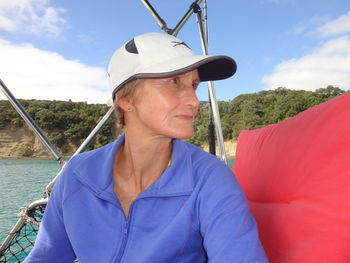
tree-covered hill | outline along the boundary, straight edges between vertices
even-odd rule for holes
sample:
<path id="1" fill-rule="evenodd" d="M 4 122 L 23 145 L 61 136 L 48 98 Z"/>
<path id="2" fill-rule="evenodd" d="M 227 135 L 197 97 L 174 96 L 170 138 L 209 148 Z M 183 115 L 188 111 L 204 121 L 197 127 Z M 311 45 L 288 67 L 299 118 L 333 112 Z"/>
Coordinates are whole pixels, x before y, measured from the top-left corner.
<path id="1" fill-rule="evenodd" d="M 273 90 L 241 95 L 229 101 L 219 101 L 219 106 L 222 124 L 223 134 L 225 140 L 236 139 L 242 129 L 253 129 L 276 123 L 293 116 L 313 106 L 346 92 L 333 86 L 319 89 L 314 92 L 308 91 L 303 91 L 289 90 L 285 88 L 280 88 Z M 78 146 L 87 136 L 97 123 L 108 110 L 108 106 L 100 104 L 89 104 L 81 102 L 79 103 L 68 101 L 24 100 L 20 100 L 21 103 L 40 127 L 44 130 L 55 145 L 62 150 L 68 143 Z M 189 141 L 198 145 L 202 145 L 207 142 L 208 118 L 208 102 L 200 102 L 200 110 L 196 120 L 195 131 L 195 135 Z M 24 123 L 19 115 L 17 114 L 8 101 L 0 100 L 0 129 L 7 127 L 22 127 Z M 121 131 L 115 127 L 115 118 L 111 118 L 98 136 L 92 148 L 99 147 L 114 139 Z"/>
<path id="2" fill-rule="evenodd" d="M 246 129 L 253 129 L 260 128 L 264 126 L 282 121 L 295 115 L 311 107 L 326 101 L 339 95 L 346 93 L 346 91 L 340 89 L 329 85 L 327 88 L 321 88 L 315 91 L 291 90 L 284 88 L 279 88 L 275 90 L 263 91 L 250 94 L 245 94 L 238 96 L 232 100 L 228 101 L 219 101 L 219 107 L 224 140 L 238 139 L 237 138 L 241 130 Z M 195 132 L 195 136 L 190 141 L 198 145 L 207 141 L 208 113 L 208 102 L 201 102 L 199 114 L 196 121 Z"/>
<path id="3" fill-rule="evenodd" d="M 37 100 L 19 100 L 22 105 L 35 121 L 48 136 L 54 145 L 65 152 L 65 146 L 69 143 L 78 147 L 82 142 L 86 138 L 102 117 L 108 111 L 108 106 L 103 104 L 88 104 L 83 102 L 59 101 Z M 0 129 L 4 129 L 5 127 L 16 128 L 22 127 L 25 123 L 19 115 L 12 107 L 9 102 L 5 100 L 0 100 Z M 111 118 L 99 134 L 96 139 L 92 147 L 95 148 L 102 146 L 113 139 L 112 133 L 116 132 L 114 124 L 114 118 Z"/>

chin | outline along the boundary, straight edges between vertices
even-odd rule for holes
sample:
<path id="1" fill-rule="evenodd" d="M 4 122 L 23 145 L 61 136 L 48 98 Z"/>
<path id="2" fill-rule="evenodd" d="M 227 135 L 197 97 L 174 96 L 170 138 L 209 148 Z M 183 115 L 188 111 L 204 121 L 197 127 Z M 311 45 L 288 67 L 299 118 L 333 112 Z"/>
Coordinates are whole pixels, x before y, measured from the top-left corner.
<path id="1" fill-rule="evenodd" d="M 173 138 L 180 139 L 187 139 L 191 138 L 194 134 L 194 132 L 193 131 L 187 132 L 182 131 L 176 134 L 174 134 Z"/>
<path id="2" fill-rule="evenodd" d="M 165 136 L 169 138 L 176 139 L 186 139 L 190 138 L 194 135 L 194 131 L 192 125 L 191 127 L 189 126 L 186 127 L 182 126 L 178 125 L 180 126 L 174 126 L 168 127 L 164 129 L 163 127 L 158 127 L 158 128 L 155 132 L 161 135 Z"/>

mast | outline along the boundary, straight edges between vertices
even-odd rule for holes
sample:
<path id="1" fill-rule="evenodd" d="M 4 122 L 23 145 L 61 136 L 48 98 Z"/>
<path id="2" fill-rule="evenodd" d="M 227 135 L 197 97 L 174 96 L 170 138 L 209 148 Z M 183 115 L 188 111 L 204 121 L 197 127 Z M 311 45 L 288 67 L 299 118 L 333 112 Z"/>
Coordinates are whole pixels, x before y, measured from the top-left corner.
<path id="1" fill-rule="evenodd" d="M 175 27 L 174 29 L 170 29 L 148 1 L 146 0 L 140 0 L 155 19 L 162 30 L 169 34 L 176 36 L 182 27 L 193 13 L 196 13 L 203 54 L 208 56 L 208 34 L 207 11 L 207 4 L 206 0 L 204 0 L 204 4 L 203 6 L 204 12 L 204 16 L 202 15 L 202 11 L 199 5 L 203 0 L 197 0 L 191 4 L 188 10 Z M 213 119 L 215 125 L 216 137 L 218 141 L 219 154 L 219 158 L 227 164 L 226 152 L 225 151 L 223 136 L 218 105 L 216 97 L 215 87 L 213 81 L 208 81 L 209 105 L 209 139 L 210 153 L 215 154 L 215 141 L 213 129 Z"/>

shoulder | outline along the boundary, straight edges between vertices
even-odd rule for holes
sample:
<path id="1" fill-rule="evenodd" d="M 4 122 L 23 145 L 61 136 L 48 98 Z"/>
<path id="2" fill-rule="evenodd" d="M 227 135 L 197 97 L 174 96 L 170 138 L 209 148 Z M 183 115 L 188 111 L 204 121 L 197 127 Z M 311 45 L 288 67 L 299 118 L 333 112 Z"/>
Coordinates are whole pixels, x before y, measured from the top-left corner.
<path id="1" fill-rule="evenodd" d="M 201 181 L 205 181 L 209 179 L 209 177 L 215 177 L 216 180 L 224 180 L 224 181 L 228 180 L 230 181 L 235 180 L 234 176 L 232 172 L 226 164 L 215 156 L 211 154 L 192 144 L 186 142 L 180 141 L 186 148 L 191 160 L 193 178 L 195 183 Z"/>
<path id="2" fill-rule="evenodd" d="M 72 170 L 73 169 L 77 168 L 82 165 L 86 165 L 89 162 L 100 158 L 103 156 L 110 154 L 114 147 L 113 147 L 116 142 L 111 142 L 97 149 L 92 150 L 87 152 L 81 153 L 74 156 L 69 160 L 67 164 L 67 168 Z"/>
<path id="3" fill-rule="evenodd" d="M 111 156 L 116 142 L 112 142 L 100 148 L 87 152 L 82 153 L 72 157 L 63 167 L 59 174 L 53 190 L 57 192 L 60 192 L 64 199 L 69 196 L 72 192 L 76 192 L 84 183 L 84 185 L 95 179 L 90 177 L 95 174 L 96 174 L 97 170 L 101 170 L 102 165 L 103 167 L 107 156 L 109 156 L 109 159 L 114 159 Z"/>
<path id="4" fill-rule="evenodd" d="M 219 161 L 220 162 L 217 157 L 211 154 L 210 154 L 197 146 L 187 142 L 181 140 L 177 140 L 177 143 L 181 144 L 186 150 L 187 152 L 190 156 L 193 162 L 193 164 L 195 164 L 203 162 L 216 163 L 214 162 Z"/>

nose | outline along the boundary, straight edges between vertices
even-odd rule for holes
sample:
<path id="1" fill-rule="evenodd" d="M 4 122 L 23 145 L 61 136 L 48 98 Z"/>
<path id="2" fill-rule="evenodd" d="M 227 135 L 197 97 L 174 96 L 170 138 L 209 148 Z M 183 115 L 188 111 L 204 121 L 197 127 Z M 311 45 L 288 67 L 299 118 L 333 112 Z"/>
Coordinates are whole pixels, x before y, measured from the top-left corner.
<path id="1" fill-rule="evenodd" d="M 179 83 L 181 87 L 181 89 L 183 93 L 182 95 L 184 99 L 184 105 L 187 107 L 194 108 L 197 113 L 199 107 L 199 103 L 200 104 L 196 94 L 196 89 L 200 81 L 197 68 L 194 70 L 190 71 L 182 74 L 178 76 Z"/>
<path id="2" fill-rule="evenodd" d="M 184 102 L 186 106 L 190 106 L 192 108 L 198 109 L 199 105 L 199 101 L 197 96 L 196 91 L 192 86 L 192 83 L 191 86 L 187 87 L 186 89 L 184 98 L 185 98 Z"/>

